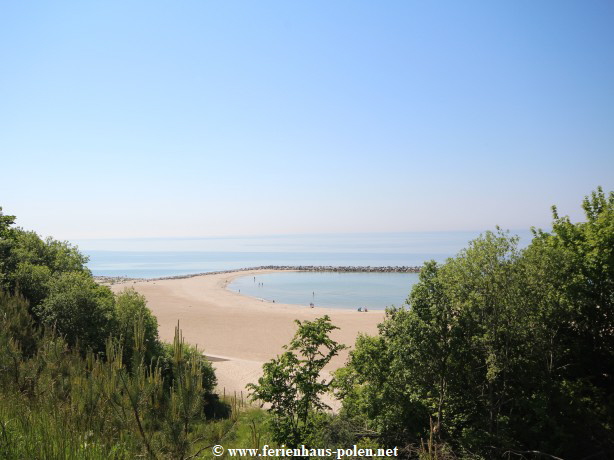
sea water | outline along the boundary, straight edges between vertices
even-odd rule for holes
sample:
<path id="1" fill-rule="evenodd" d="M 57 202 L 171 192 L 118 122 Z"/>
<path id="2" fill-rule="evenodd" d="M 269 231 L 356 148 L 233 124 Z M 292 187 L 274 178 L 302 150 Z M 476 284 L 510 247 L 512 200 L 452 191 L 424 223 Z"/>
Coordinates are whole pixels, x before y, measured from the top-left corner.
<path id="1" fill-rule="evenodd" d="M 132 251 L 90 251 L 86 253 L 90 258 L 88 266 L 94 275 L 109 276 L 121 276 L 135 278 L 152 278 L 232 270 L 264 266 L 297 266 L 301 265 L 326 266 L 421 266 L 425 260 L 446 258 L 439 254 L 410 254 L 334 253 L 316 253 L 238 252 L 154 252 Z"/>
<path id="2" fill-rule="evenodd" d="M 432 232 L 310 235 L 287 235 L 252 237 L 163 238 L 88 240 L 74 241 L 90 259 L 88 266 L 94 275 L 121 276 L 143 278 L 150 278 L 227 270 L 268 265 L 316 265 L 351 266 L 418 266 L 431 259 L 441 262 L 455 255 L 480 233 L 479 232 Z M 529 240 L 529 231 L 520 231 L 521 242 Z"/>
<path id="3" fill-rule="evenodd" d="M 290 235 L 255 237 L 116 239 L 112 240 L 84 240 L 75 242 L 89 258 L 88 266 L 94 275 L 121 276 L 136 278 L 156 278 L 272 265 L 281 266 L 419 266 L 428 260 L 443 262 L 449 257 L 453 257 L 473 239 L 478 236 L 480 232 L 424 232 L 418 233 L 303 235 Z M 262 289 L 251 291 L 254 286 L 232 284 L 231 289 L 241 289 L 241 293 L 270 300 L 307 305 L 312 302 L 320 306 L 382 308 L 386 306 L 402 304 L 417 279 L 417 274 L 382 273 L 365 273 L 338 274 L 332 273 L 283 273 L 264 280 Z M 530 231 L 511 232 L 520 236 L 521 246 L 525 246 L 530 240 Z M 237 280 L 236 283 L 249 282 L 244 280 Z"/>
<path id="4" fill-rule="evenodd" d="M 402 306 L 405 302 L 412 287 L 418 280 L 418 273 L 383 273 L 361 272 L 348 273 L 328 272 L 284 272 L 258 275 L 244 276 L 235 279 L 228 287 L 232 291 L 271 302 L 277 302 L 295 304 L 305 306 L 333 307 L 347 309 L 383 309 L 389 306 Z"/>

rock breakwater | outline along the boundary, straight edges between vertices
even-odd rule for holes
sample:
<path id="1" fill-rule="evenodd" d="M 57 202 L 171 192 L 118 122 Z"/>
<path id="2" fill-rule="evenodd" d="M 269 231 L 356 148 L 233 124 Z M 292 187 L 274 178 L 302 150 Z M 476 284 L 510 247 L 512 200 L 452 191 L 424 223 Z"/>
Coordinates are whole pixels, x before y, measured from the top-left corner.
<path id="1" fill-rule="evenodd" d="M 112 284 L 141 281 L 155 281 L 160 280 L 183 279 L 207 275 L 212 275 L 257 270 L 303 271 L 308 272 L 328 272 L 351 273 L 363 272 L 368 273 L 419 273 L 422 267 L 418 266 L 319 266 L 304 265 L 294 266 L 285 266 L 270 265 L 263 266 L 197 273 L 153 278 L 141 278 L 105 276 L 94 276 L 95 280 L 101 284 Z"/>

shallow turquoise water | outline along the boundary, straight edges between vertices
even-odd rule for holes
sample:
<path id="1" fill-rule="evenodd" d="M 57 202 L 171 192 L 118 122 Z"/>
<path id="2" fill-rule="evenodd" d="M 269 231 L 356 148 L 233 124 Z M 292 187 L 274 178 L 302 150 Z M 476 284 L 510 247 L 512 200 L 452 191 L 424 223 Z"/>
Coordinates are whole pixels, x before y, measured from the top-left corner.
<path id="1" fill-rule="evenodd" d="M 227 287 L 231 290 L 246 295 L 271 301 L 308 306 L 311 302 L 320 307 L 333 307 L 347 309 L 367 308 L 372 309 L 383 309 L 388 306 L 401 306 L 408 296 L 412 286 L 418 281 L 418 273 L 345 273 L 323 272 L 287 272 L 285 273 L 274 273 L 255 276 L 246 276 L 237 278 Z"/>

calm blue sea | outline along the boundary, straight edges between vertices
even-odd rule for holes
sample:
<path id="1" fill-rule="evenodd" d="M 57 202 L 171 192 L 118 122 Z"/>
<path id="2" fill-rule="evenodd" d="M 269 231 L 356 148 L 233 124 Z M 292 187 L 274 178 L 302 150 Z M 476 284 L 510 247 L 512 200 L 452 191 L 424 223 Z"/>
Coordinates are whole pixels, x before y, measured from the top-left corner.
<path id="1" fill-rule="evenodd" d="M 316 306 L 354 309 L 367 307 L 369 309 L 382 309 L 388 306 L 401 306 L 405 301 L 412 287 L 418 280 L 418 273 L 345 273 L 323 272 L 289 272 L 287 273 L 274 273 L 255 276 L 246 276 L 235 279 L 228 288 L 241 294 L 266 300 L 307 306 L 312 303 Z"/>
<path id="2" fill-rule="evenodd" d="M 141 278 L 151 278 L 218 271 L 270 265 L 288 266 L 305 265 L 360 266 L 420 266 L 426 260 L 432 259 L 443 260 L 446 256 L 439 254 L 395 254 L 347 253 L 343 254 L 327 253 L 298 253 L 252 252 L 246 253 L 224 252 L 148 252 L 100 251 L 89 251 L 90 260 L 88 266 L 94 275 L 123 276 Z"/>
<path id="3" fill-rule="evenodd" d="M 127 239 L 76 241 L 82 251 L 90 257 L 88 266 L 94 275 L 121 276 L 141 278 L 151 278 L 228 270 L 270 265 L 395 266 L 418 266 L 431 259 L 442 262 L 458 253 L 471 240 L 478 236 L 479 232 L 431 232 L 419 233 L 300 235 L 256 237 Z M 323 306 L 383 308 L 388 305 L 401 305 L 418 277 L 414 274 L 396 274 L 355 273 L 349 274 L 321 273 L 286 273 L 277 275 L 268 275 L 261 288 L 249 284 L 249 280 L 239 280 L 230 287 L 248 295 L 289 303 L 308 304 L 314 300 L 316 305 Z M 528 231 L 515 232 L 521 237 L 521 246 L 527 244 L 530 239 Z"/>

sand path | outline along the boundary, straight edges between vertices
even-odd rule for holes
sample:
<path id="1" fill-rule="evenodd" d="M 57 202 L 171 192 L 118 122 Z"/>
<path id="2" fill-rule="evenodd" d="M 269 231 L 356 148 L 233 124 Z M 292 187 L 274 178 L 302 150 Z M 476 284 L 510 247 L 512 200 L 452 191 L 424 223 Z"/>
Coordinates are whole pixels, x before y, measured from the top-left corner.
<path id="1" fill-rule="evenodd" d="M 247 383 L 256 382 L 261 373 L 262 364 L 281 353 L 283 345 L 288 343 L 296 331 L 294 320 L 312 320 L 327 314 L 339 329 L 332 334 L 333 339 L 352 347 L 359 332 L 364 332 L 372 335 L 377 333 L 377 324 L 383 320 L 384 311 L 358 312 L 354 310 L 315 308 L 268 302 L 238 294 L 225 288 L 237 276 L 257 276 L 272 270 L 254 270 L 220 274 L 206 275 L 180 279 L 132 282 L 110 286 L 116 292 L 132 287 L 145 296 L 149 307 L 158 319 L 160 338 L 165 341 L 172 341 L 178 320 L 187 342 L 197 345 L 212 359 L 218 380 L 218 391 L 229 393 L 244 391 Z M 331 371 L 343 365 L 347 358 L 348 350 L 331 360 L 326 369 Z"/>

